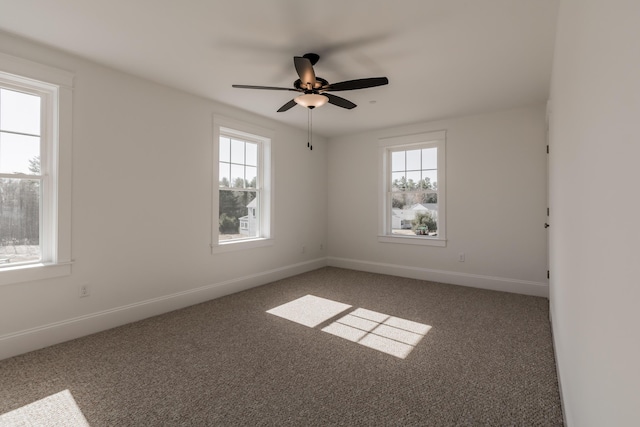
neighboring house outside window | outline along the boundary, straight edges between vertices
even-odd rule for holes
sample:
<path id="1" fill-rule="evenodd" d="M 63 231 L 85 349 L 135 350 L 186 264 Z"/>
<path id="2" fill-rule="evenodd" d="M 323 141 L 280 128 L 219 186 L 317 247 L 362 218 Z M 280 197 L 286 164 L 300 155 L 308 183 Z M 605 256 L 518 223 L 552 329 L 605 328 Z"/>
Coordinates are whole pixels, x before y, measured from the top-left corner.
<path id="1" fill-rule="evenodd" d="M 212 233 L 212 249 L 223 250 L 259 246 L 270 244 L 272 215 L 271 210 L 271 132 L 251 125 L 216 116 L 214 120 L 214 154 L 217 173 L 216 194 L 214 194 L 214 203 L 217 214 Z"/>
<path id="2" fill-rule="evenodd" d="M 418 134 L 389 138 L 379 139 L 380 188 L 379 241 L 386 242 L 438 246 L 445 246 L 445 171 L 445 131 Z"/>
<path id="3" fill-rule="evenodd" d="M 247 237 L 256 236 L 258 233 L 258 222 L 256 214 L 257 202 L 257 198 L 255 198 L 246 206 L 247 210 L 247 215 L 240 218 L 240 234 Z"/>
<path id="4" fill-rule="evenodd" d="M 71 142 L 71 109 L 73 76 L 67 72 L 0 53 L 0 284 L 55 277 L 70 274 L 70 217 L 71 177 L 70 164 Z"/>

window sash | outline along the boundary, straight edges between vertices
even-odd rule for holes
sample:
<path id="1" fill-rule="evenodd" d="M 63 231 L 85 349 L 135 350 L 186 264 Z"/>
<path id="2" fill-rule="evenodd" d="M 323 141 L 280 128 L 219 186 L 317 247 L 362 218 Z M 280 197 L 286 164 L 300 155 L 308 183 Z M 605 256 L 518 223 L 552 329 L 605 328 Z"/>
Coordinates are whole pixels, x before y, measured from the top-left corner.
<path id="1" fill-rule="evenodd" d="M 223 164 L 228 165 L 232 168 L 234 165 L 243 167 L 243 174 L 246 186 L 246 168 L 256 168 L 256 187 L 232 187 L 232 173 L 229 174 L 229 186 L 223 186 L 219 184 L 219 188 L 224 189 L 228 188 L 239 189 L 247 188 L 246 189 L 254 190 L 262 188 L 262 157 L 263 146 L 262 141 L 258 139 L 243 135 L 243 136 L 238 135 L 231 132 L 221 132 L 218 139 L 227 138 L 231 141 L 234 140 L 243 142 L 245 144 L 244 149 L 244 163 L 234 162 L 232 159 L 231 152 L 229 155 L 229 161 L 218 158 L 218 169 Z M 247 143 L 255 144 L 257 147 L 257 154 L 256 165 L 248 163 L 247 156 Z M 232 149 L 230 145 L 230 152 Z"/>
<path id="2" fill-rule="evenodd" d="M 42 185 L 43 180 L 40 178 L 29 177 L 21 178 L 11 177 L 0 177 L 0 179 L 8 179 L 16 181 L 21 190 L 24 189 L 20 182 L 29 181 L 38 182 L 37 203 L 37 220 L 38 228 L 36 237 L 38 241 L 37 245 L 32 244 L 26 241 L 26 237 L 19 238 L 13 237 L 10 240 L 9 236 L 2 236 L 2 253 L 0 253 L 0 268 L 5 267 L 10 267 L 38 263 L 42 262 L 42 225 L 43 221 L 42 214 L 42 202 L 43 198 Z M 38 247 L 37 252 L 39 258 L 29 259 L 33 258 L 33 254 L 29 256 L 32 251 L 34 246 Z M 18 213 L 25 214 L 22 210 L 28 210 L 27 206 L 22 206 L 21 202 L 18 209 Z M 14 252 L 10 257 L 8 249 L 9 246 L 13 246 Z M 23 217 L 18 217 L 21 226 L 23 223 Z M 12 236 L 14 232 L 19 230 L 11 230 Z M 16 246 L 20 247 L 20 254 Z M 12 210 L 17 210 L 14 205 Z M 20 202 L 25 201 L 23 198 Z M 4 199 L 4 203 L 8 202 Z"/>
<path id="3" fill-rule="evenodd" d="M 54 219 L 52 215 L 56 208 L 52 205 L 55 200 L 55 189 L 51 181 L 51 169 L 50 160 L 55 149 L 53 137 L 54 120 L 56 115 L 55 100 L 57 96 L 57 87 L 41 82 L 29 82 L 20 83 L 23 79 L 5 78 L 0 72 L 0 87 L 9 90 L 40 97 L 40 134 L 32 134 L 1 129 L 0 133 L 35 137 L 39 139 L 40 174 L 11 173 L 6 172 L 0 173 L 0 179 L 34 180 L 39 182 L 38 242 L 40 257 L 36 260 L 0 263 L 0 269 L 35 264 L 56 262 L 55 256 L 56 252 L 55 247 L 56 239 L 52 232 L 56 228 L 53 223 Z"/>
<path id="4" fill-rule="evenodd" d="M 261 207 L 261 191 L 256 191 L 244 190 L 242 191 L 256 193 L 255 199 L 256 201 L 255 214 L 256 220 L 254 224 L 255 226 L 255 234 L 244 237 L 238 237 L 230 239 L 220 239 L 220 236 L 225 234 L 223 233 L 219 233 L 218 238 L 218 243 L 221 244 L 250 240 L 261 238 L 262 234 Z M 234 192 L 237 190 L 230 188 L 225 188 L 221 187 L 219 190 L 219 194 L 222 192 Z M 238 221 L 239 233 L 242 229 L 242 222 L 239 216 Z M 249 226 L 249 230 L 251 230 L 251 219 L 248 217 L 247 222 Z M 247 209 L 247 216 L 249 216 L 253 213 Z"/>

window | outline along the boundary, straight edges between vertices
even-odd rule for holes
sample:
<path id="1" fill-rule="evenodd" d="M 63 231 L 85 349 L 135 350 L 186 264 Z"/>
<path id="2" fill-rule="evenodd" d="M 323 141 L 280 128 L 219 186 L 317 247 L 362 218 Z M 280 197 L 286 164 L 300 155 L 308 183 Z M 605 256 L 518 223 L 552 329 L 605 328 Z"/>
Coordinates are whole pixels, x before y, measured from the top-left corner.
<path id="1" fill-rule="evenodd" d="M 445 246 L 445 185 L 444 181 L 445 151 L 445 131 L 381 139 L 379 143 L 381 194 L 380 199 L 380 226 L 379 241 L 386 242 L 439 246 Z"/>
<path id="2" fill-rule="evenodd" d="M 66 72 L 0 53 L 0 145 L 0 284 L 55 277 L 70 273 L 70 197 L 71 89 L 73 76 Z"/>
<path id="3" fill-rule="evenodd" d="M 214 221 L 212 237 L 212 247 L 221 250 L 260 246 L 265 244 L 271 237 L 271 149 L 271 131 L 216 116 L 214 120 L 214 155 L 217 172 L 214 199 L 217 215 Z"/>

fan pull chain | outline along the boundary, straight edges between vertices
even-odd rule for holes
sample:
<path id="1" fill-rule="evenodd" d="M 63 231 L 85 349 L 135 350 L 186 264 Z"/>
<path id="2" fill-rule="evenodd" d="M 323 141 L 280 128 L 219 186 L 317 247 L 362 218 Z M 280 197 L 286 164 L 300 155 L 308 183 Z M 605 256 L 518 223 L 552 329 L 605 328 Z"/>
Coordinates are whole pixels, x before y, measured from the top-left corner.
<path id="1" fill-rule="evenodd" d="M 311 126 L 311 109 L 310 111 L 307 107 L 307 148 L 311 147 L 311 138 L 309 135 L 309 129 Z"/>
<path id="2" fill-rule="evenodd" d="M 312 109 L 308 107 L 308 143 L 307 145 L 310 150 L 314 149 L 313 148 L 312 143 Z"/>

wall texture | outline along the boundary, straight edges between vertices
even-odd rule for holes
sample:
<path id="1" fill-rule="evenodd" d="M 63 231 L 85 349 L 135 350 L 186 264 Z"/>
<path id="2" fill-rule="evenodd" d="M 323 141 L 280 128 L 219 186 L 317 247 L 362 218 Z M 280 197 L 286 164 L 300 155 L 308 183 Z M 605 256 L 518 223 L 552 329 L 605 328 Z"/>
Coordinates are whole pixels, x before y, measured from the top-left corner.
<path id="1" fill-rule="evenodd" d="M 634 0 L 562 0 L 559 14 L 550 106 L 550 202 L 551 206 L 550 261 L 551 271 L 550 294 L 552 321 L 566 418 L 570 426 L 636 426 L 640 417 L 640 341 L 637 329 L 640 324 L 640 262 L 638 215 L 640 207 L 638 196 L 640 145 L 640 3 Z"/>
<path id="2" fill-rule="evenodd" d="M 306 149 L 306 131 L 288 128 L 260 117 L 104 67 L 55 50 L 4 34 L 0 34 L 0 52 L 70 71 L 75 74 L 73 128 L 72 275 L 58 279 L 18 283 L 0 287 L 0 359 L 9 356 L 229 293 L 324 265 L 326 253 L 319 246 L 326 242 L 326 142 L 320 137 L 314 138 L 314 151 Z M 212 178 L 212 142 L 214 113 L 273 130 L 274 186 L 275 197 L 274 244 L 268 247 L 214 255 L 210 253 Z M 90 284 L 91 297 L 79 299 L 79 286 Z"/>
<path id="3" fill-rule="evenodd" d="M 547 236 L 543 226 L 546 219 L 547 200 L 545 114 L 544 106 L 531 106 L 487 114 L 413 125 L 330 139 L 328 152 L 329 232 L 329 264 L 457 284 L 547 296 Z M 429 247 L 378 242 L 378 138 L 415 134 L 435 130 L 447 130 L 446 151 L 446 195 L 447 247 Z M 457 261 L 460 251 L 466 254 L 465 262 Z"/>

